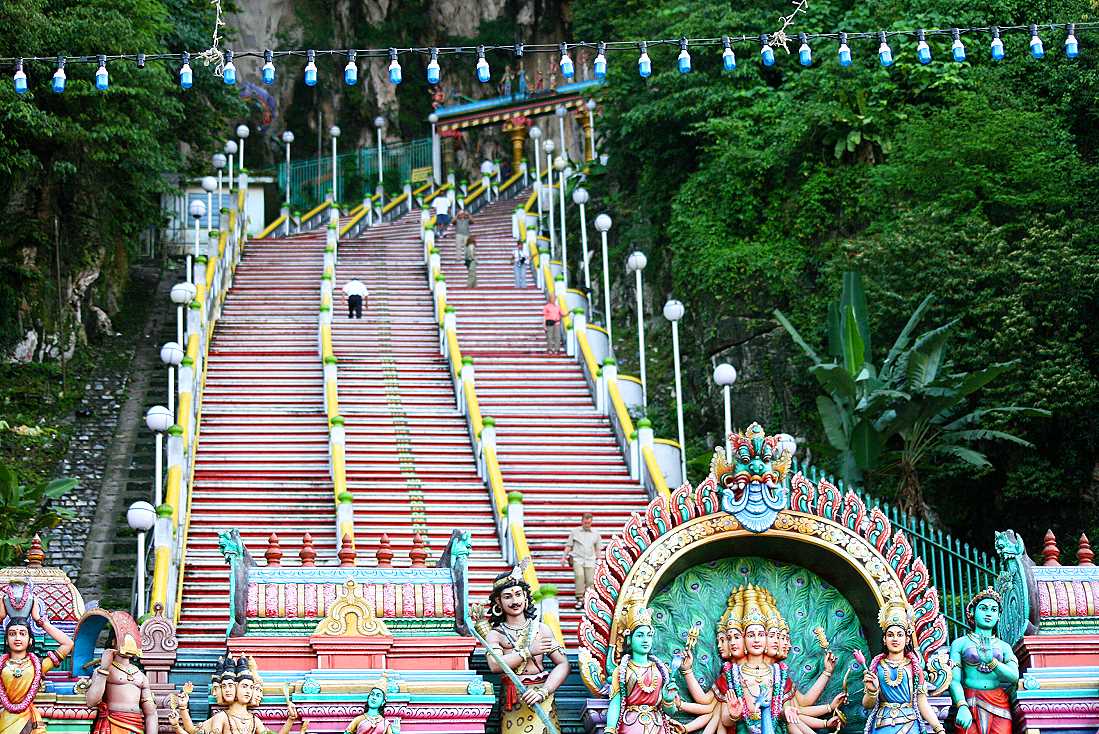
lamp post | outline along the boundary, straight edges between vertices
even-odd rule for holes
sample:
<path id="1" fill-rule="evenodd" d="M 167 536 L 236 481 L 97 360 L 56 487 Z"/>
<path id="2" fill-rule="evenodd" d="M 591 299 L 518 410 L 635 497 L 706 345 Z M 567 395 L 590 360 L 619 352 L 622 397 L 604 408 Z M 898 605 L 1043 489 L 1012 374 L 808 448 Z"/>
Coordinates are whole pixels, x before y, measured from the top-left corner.
<path id="1" fill-rule="evenodd" d="M 542 131 L 537 125 L 530 127 L 529 136 L 533 142 L 534 150 L 533 158 L 535 162 L 536 170 L 535 185 L 538 213 L 539 228 L 541 225 L 543 212 L 542 203 L 542 197 L 541 164 L 540 166 L 541 157 L 539 149 L 539 141 L 542 136 Z"/>
<path id="2" fill-rule="evenodd" d="M 163 463 L 163 434 L 172 424 L 172 415 L 169 409 L 161 405 L 153 405 L 146 414 L 146 426 L 156 434 L 155 480 L 154 491 L 155 505 L 158 506 L 163 502 L 162 487 Z"/>
<path id="3" fill-rule="evenodd" d="M 555 108 L 555 114 L 558 120 L 560 151 L 561 155 L 565 155 L 567 151 L 565 137 L 564 120 L 568 113 L 567 108 L 562 104 L 558 104 Z"/>
<path id="4" fill-rule="evenodd" d="M 609 348 L 613 353 L 613 340 L 612 323 L 610 307 L 609 265 L 608 254 L 607 233 L 612 225 L 612 217 L 602 212 L 595 218 L 594 227 L 601 233 L 602 248 L 603 292 L 605 325 L 608 333 Z"/>
<path id="5" fill-rule="evenodd" d="M 248 126 L 244 124 L 239 124 L 236 129 L 236 133 L 239 140 L 239 154 L 238 175 L 243 172 L 244 166 L 244 158 L 245 140 L 249 137 L 250 133 Z"/>
<path id="6" fill-rule="evenodd" d="M 233 180 L 233 168 L 234 158 L 238 150 L 238 146 L 235 141 L 229 140 L 224 144 L 224 152 L 228 160 L 228 193 L 232 193 L 234 187 Z"/>
<path id="7" fill-rule="evenodd" d="M 596 158 L 594 117 L 594 111 L 596 107 L 596 103 L 594 99 L 589 99 L 586 104 L 589 118 L 589 126 L 590 144 L 593 158 Z"/>
<path id="8" fill-rule="evenodd" d="M 214 230 L 213 223 L 213 213 L 215 210 L 213 206 L 213 193 L 218 189 L 218 181 L 212 176 L 204 176 L 201 181 L 201 187 L 206 191 L 207 195 L 208 231 Z"/>
<path id="9" fill-rule="evenodd" d="M 441 185 L 442 180 L 440 140 L 437 130 L 437 125 L 439 118 L 435 112 L 430 114 L 428 119 L 431 124 L 432 171 L 433 179 L 435 186 Z"/>
<path id="10" fill-rule="evenodd" d="M 588 241 L 586 229 L 586 215 L 585 206 L 589 198 L 588 192 L 583 187 L 577 187 L 574 191 L 572 197 L 574 203 L 578 205 L 580 214 L 580 220 L 584 278 L 585 292 L 588 296 L 590 309 L 591 285 L 589 259 Z"/>
<path id="11" fill-rule="evenodd" d="M 551 259 L 556 253 L 556 241 L 554 215 L 554 199 L 552 190 L 553 184 L 553 153 L 555 146 L 553 139 L 546 139 L 543 143 L 542 147 L 547 157 L 547 184 L 549 188 L 549 195 L 547 198 Z"/>
<path id="12" fill-rule="evenodd" d="M 731 386 L 735 383 L 737 376 L 736 370 L 731 364 L 723 363 L 714 368 L 713 377 L 715 384 L 721 386 L 723 391 L 724 405 L 725 442 L 726 460 L 731 456 L 731 441 L 729 437 L 732 431 L 731 408 Z"/>
<path id="13" fill-rule="evenodd" d="M 383 129 L 385 125 L 385 118 L 380 115 L 375 117 L 374 121 L 374 125 L 376 129 L 377 149 L 378 182 L 377 187 L 377 192 L 380 193 L 384 190 L 383 185 L 383 160 L 382 141 Z"/>
<path id="14" fill-rule="evenodd" d="M 193 282 L 193 258 L 197 258 L 201 254 L 200 249 L 200 242 L 199 225 L 200 221 L 207 213 L 205 204 L 201 200 L 197 199 L 190 204 L 189 211 L 194 220 L 194 229 L 195 237 L 193 251 L 187 255 L 186 265 L 188 282 Z"/>
<path id="15" fill-rule="evenodd" d="M 341 133 L 340 128 L 336 125 L 332 125 L 329 130 L 332 141 L 332 181 L 333 203 L 339 201 L 338 180 L 337 143 L 339 137 Z"/>
<path id="16" fill-rule="evenodd" d="M 138 501 L 131 504 L 127 512 L 127 520 L 129 527 L 137 532 L 137 583 L 138 587 L 136 605 L 136 620 L 140 620 L 145 612 L 145 590 L 146 572 L 145 549 L 145 536 L 148 531 L 153 528 L 156 518 L 156 512 L 152 505 L 144 501 Z"/>
<path id="17" fill-rule="evenodd" d="M 175 371 L 182 360 L 184 353 L 180 342 L 170 342 L 165 342 L 160 351 L 160 356 L 163 363 L 167 366 L 168 386 L 167 392 L 168 402 L 168 410 L 172 421 L 174 421 L 175 411 Z"/>
<path id="18" fill-rule="evenodd" d="M 285 200 L 287 208 L 290 208 L 291 198 L 291 145 L 294 141 L 295 137 L 292 131 L 287 130 L 282 133 L 281 138 L 285 145 L 286 163 L 286 185 Z"/>
<path id="19" fill-rule="evenodd" d="M 635 251 L 629 255 L 627 262 L 627 269 L 635 274 L 635 283 L 637 318 L 638 336 L 640 363 L 640 377 L 642 386 L 643 406 L 647 412 L 647 387 L 644 331 L 642 281 L 642 272 L 647 264 L 647 257 L 641 251 Z"/>
<path id="20" fill-rule="evenodd" d="M 177 344 L 184 345 L 183 330 L 184 326 L 183 313 L 183 308 L 193 300 L 197 292 L 196 287 L 189 281 L 178 283 L 171 288 L 170 295 L 172 302 L 176 304 L 177 308 Z"/>
<path id="21" fill-rule="evenodd" d="M 685 310 L 682 302 L 671 298 L 665 304 L 663 310 L 664 317 L 671 322 L 672 328 L 674 371 L 675 379 L 678 440 L 680 447 L 681 469 L 681 481 L 687 481 L 683 410 L 680 357 L 678 330 L 678 321 L 683 317 Z"/>
<path id="22" fill-rule="evenodd" d="M 221 153 L 215 153 L 212 157 L 212 163 L 217 172 L 217 209 L 219 212 L 219 226 L 220 224 L 220 212 L 223 202 L 222 192 L 223 184 L 223 171 L 226 167 L 227 161 L 225 154 Z"/>
<path id="23" fill-rule="evenodd" d="M 558 181 L 560 201 L 560 224 L 559 229 L 562 253 L 562 269 L 564 276 L 564 284 L 567 291 L 568 285 L 568 269 L 567 246 L 566 223 L 566 182 L 565 169 L 567 164 L 565 158 L 559 154 L 554 161 L 554 167 L 558 173 Z"/>

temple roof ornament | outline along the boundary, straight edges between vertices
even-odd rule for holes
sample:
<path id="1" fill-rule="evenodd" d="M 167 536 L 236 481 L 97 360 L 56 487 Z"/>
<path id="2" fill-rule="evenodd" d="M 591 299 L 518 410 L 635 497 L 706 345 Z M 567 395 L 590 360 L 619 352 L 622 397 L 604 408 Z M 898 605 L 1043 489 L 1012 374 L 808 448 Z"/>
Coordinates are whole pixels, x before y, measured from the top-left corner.
<path id="1" fill-rule="evenodd" d="M 354 580 L 348 579 L 345 584 L 347 592 L 334 602 L 323 619 L 318 623 L 314 634 L 320 636 L 391 636 L 386 624 L 376 617 L 373 607 L 366 601 Z"/>

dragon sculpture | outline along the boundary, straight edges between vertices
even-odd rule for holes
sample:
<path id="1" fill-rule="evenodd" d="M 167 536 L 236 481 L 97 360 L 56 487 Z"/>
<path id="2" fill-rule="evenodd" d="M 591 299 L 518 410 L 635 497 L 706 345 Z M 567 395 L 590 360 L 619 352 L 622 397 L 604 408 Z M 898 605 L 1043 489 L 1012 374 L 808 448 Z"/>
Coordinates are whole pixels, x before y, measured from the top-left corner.
<path id="1" fill-rule="evenodd" d="M 727 459 L 722 448 L 716 448 L 711 464 L 711 471 L 721 489 L 721 508 L 738 519 L 743 527 L 752 532 L 761 533 L 769 529 L 780 512 L 788 506 L 789 490 L 785 483 L 785 478 L 791 464 L 792 457 L 789 451 L 780 451 L 778 436 L 767 436 L 759 423 L 752 423 L 744 433 L 735 433 L 730 436 L 732 457 Z"/>

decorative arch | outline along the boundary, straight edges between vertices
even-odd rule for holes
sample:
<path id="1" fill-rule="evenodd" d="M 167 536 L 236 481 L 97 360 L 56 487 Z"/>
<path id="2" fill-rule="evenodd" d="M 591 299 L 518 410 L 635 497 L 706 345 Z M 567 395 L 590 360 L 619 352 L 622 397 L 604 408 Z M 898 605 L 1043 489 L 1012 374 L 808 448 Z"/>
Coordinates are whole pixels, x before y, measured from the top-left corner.
<path id="1" fill-rule="evenodd" d="M 773 524 L 761 533 L 745 527 L 737 517 L 721 510 L 722 482 L 713 473 L 695 489 L 685 483 L 669 496 L 653 498 L 643 514 L 635 513 L 622 530 L 607 543 L 595 574 L 595 583 L 584 598 L 584 615 L 578 630 L 585 681 L 596 694 L 603 685 L 608 653 L 619 643 L 618 615 L 621 602 L 637 595 L 647 604 L 654 594 L 688 566 L 723 554 L 765 551 L 768 556 L 802 561 L 843 588 L 867 630 L 876 626 L 877 609 L 886 600 L 904 598 L 915 610 L 917 646 L 928 665 L 929 683 L 936 689 L 944 688 L 950 676 L 939 652 L 948 643 L 946 622 L 941 613 L 938 592 L 930 584 L 926 564 L 915 555 L 904 530 L 894 529 L 887 516 L 877 508 L 867 508 L 861 498 L 849 491 L 845 493 L 826 480 L 814 483 L 800 472 L 781 480 L 789 494 L 788 508 L 778 513 Z"/>

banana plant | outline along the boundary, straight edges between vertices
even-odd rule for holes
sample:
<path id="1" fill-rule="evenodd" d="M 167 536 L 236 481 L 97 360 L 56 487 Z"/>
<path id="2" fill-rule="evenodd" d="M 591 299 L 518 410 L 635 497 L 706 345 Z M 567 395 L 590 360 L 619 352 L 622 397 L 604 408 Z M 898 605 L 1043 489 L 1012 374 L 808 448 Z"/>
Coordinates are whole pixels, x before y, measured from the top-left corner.
<path id="1" fill-rule="evenodd" d="M 63 521 L 75 516 L 70 509 L 52 507 L 52 501 L 59 498 L 77 486 L 78 479 L 66 478 L 28 484 L 21 482 L 15 471 L 8 465 L 0 464 L 0 565 L 13 565 L 30 543 L 34 535 L 42 530 L 55 527 Z"/>

